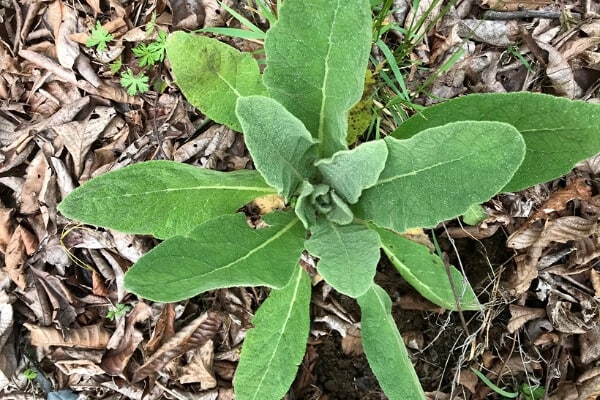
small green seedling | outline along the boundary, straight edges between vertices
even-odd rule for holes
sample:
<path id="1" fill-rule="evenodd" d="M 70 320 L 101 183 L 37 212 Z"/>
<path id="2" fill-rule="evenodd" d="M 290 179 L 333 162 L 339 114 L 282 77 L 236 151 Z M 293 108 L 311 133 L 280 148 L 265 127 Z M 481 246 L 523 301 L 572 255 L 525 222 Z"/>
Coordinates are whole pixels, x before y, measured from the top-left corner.
<path id="1" fill-rule="evenodd" d="M 27 381 L 31 382 L 36 379 L 38 374 L 37 373 L 36 371 L 30 368 L 23 370 L 23 375 L 27 380 Z"/>
<path id="2" fill-rule="evenodd" d="M 545 392 L 545 388 L 538 385 L 533 386 L 526 383 L 522 383 L 519 387 L 519 391 L 523 396 L 524 400 L 540 400 L 544 398 Z"/>
<path id="3" fill-rule="evenodd" d="M 84 222 L 130 233 L 152 235 L 164 241 L 137 261 L 125 274 L 124 288 L 142 297 L 159 302 L 177 302 L 214 289 L 239 286 L 265 286 L 273 289 L 252 320 L 254 327 L 246 335 L 234 382 L 236 399 L 281 399 L 289 389 L 304 355 L 309 334 L 311 280 L 298 261 L 304 251 L 318 259 L 317 271 L 335 290 L 356 299 L 361 309 L 361 335 L 365 354 L 386 396 L 393 400 L 422 399 L 426 398 L 392 314 L 391 297 L 373 281 L 381 251 L 411 285 L 429 300 L 449 310 L 480 310 L 480 305 L 470 285 L 454 266 L 448 266 L 426 247 L 399 235 L 411 228 L 429 227 L 466 213 L 473 204 L 483 203 L 499 192 L 519 190 L 561 176 L 581 160 L 600 152 L 600 106 L 530 93 L 470 95 L 426 109 L 404 122 L 391 136 L 349 148 L 347 144 L 348 111 L 361 99 L 371 44 L 371 12 L 368 0 L 286 0 L 265 38 L 266 69 L 261 75 L 256 59 L 214 39 L 176 31 L 167 39 L 166 48 L 176 81 L 187 99 L 209 118 L 242 133 L 257 170 L 221 172 L 168 161 L 154 161 L 137 164 L 96 177 L 68 195 L 58 207 L 65 216 Z M 275 194 L 284 197 L 289 207 L 263 216 L 264 228 L 252 229 L 238 209 L 255 198 Z"/>
<path id="4" fill-rule="evenodd" d="M 101 23 L 97 20 L 96 26 L 92 29 L 90 38 L 86 42 L 86 47 L 96 47 L 97 51 L 101 52 L 105 51 L 109 42 L 114 39 L 113 35 L 109 33 L 106 29 L 103 28 Z"/>
<path id="5" fill-rule="evenodd" d="M 120 82 L 123 87 L 126 88 L 128 94 L 133 96 L 147 92 L 149 89 L 148 78 L 145 74 L 141 73 L 135 75 L 129 67 L 126 72 L 122 72 Z"/>
<path id="6" fill-rule="evenodd" d="M 142 43 L 132 49 L 132 50 L 138 61 L 140 67 L 151 66 L 155 65 L 158 62 L 162 62 L 165 56 L 167 32 L 159 29 L 157 39 L 148 44 Z"/>
<path id="7" fill-rule="evenodd" d="M 106 317 L 110 320 L 112 321 L 116 318 L 120 318 L 124 316 L 125 314 L 131 310 L 131 306 L 122 303 L 118 303 L 117 305 L 112 307 L 109 309 Z"/>

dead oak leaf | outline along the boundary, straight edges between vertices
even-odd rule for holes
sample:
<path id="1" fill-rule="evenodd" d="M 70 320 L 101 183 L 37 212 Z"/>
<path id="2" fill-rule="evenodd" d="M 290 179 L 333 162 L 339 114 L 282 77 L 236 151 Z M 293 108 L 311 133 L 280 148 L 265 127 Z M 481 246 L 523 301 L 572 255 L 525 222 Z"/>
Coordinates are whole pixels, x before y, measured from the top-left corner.
<path id="1" fill-rule="evenodd" d="M 25 289 L 26 285 L 26 278 L 24 270 L 25 263 L 29 255 L 33 254 L 37 246 L 37 239 L 35 236 L 20 225 L 15 230 L 6 248 L 5 257 L 5 266 L 9 277 L 20 289 Z"/>
<path id="2" fill-rule="evenodd" d="M 133 375 L 132 382 L 138 382 L 162 369 L 168 363 L 191 349 L 200 347 L 210 340 L 216 333 L 221 324 L 221 322 L 216 313 L 204 313 L 180 330 L 156 351 Z"/>
<path id="3" fill-rule="evenodd" d="M 100 136 L 109 123 L 116 115 L 115 109 L 111 107 L 97 106 L 85 121 L 74 121 L 53 127 L 54 131 L 62 138 L 65 146 L 73 159 L 75 173 L 78 178 L 81 174 L 85 157 L 90 150 L 92 145 Z"/>
<path id="4" fill-rule="evenodd" d="M 23 324 L 30 332 L 31 345 L 36 346 L 56 346 L 73 347 L 93 349 L 105 349 L 110 338 L 110 334 L 107 330 L 103 328 L 101 323 L 72 329 L 65 331 L 65 337 L 63 333 L 54 327 L 43 327 L 28 323 Z"/>

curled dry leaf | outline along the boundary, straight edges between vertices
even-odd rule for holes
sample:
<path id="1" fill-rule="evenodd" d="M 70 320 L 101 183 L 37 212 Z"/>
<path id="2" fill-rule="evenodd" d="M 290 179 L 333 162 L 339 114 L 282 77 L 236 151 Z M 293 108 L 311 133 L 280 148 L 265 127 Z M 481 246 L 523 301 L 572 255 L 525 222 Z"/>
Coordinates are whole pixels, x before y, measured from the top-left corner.
<path id="1" fill-rule="evenodd" d="M 519 255 L 515 257 L 515 269 L 508 274 L 508 278 L 503 282 L 503 286 L 510 290 L 513 295 L 518 295 L 526 292 L 534 279 L 538 278 L 538 272 L 535 263 L 532 263 L 527 255 Z"/>
<path id="2" fill-rule="evenodd" d="M 95 349 L 105 349 L 110 337 L 110 333 L 102 327 L 102 323 L 71 329 L 65 332 L 65 336 L 57 329 L 53 327 L 42 327 L 28 323 L 23 324 L 30 332 L 31 338 L 30 338 L 32 346 L 58 346 L 73 347 Z"/>
<path id="3" fill-rule="evenodd" d="M 582 93 L 582 89 L 578 85 L 575 80 L 571 67 L 561 53 L 552 46 L 542 42 L 537 42 L 539 47 L 547 52 L 548 52 L 548 63 L 546 69 L 546 75 L 550 80 L 555 91 L 558 95 L 573 99 L 580 97 Z"/>
<path id="4" fill-rule="evenodd" d="M 8 275 L 13 282 L 22 289 L 25 289 L 26 285 L 26 278 L 24 270 L 25 263 L 29 255 L 33 254 L 37 246 L 37 240 L 33 234 L 32 234 L 20 225 L 15 230 L 6 248 L 5 257 L 5 265 Z"/>
<path id="5" fill-rule="evenodd" d="M 200 347 L 213 338 L 221 324 L 219 317 L 214 313 L 204 313 L 184 327 L 159 348 L 146 362 L 146 363 L 137 369 L 132 379 L 133 382 L 138 382 L 162 369 L 167 363 L 183 354 L 191 349 Z"/>
<path id="6" fill-rule="evenodd" d="M 174 327 L 173 327 L 175 320 L 175 310 L 172 303 L 166 303 L 163 307 L 154 327 L 154 329 L 150 339 L 146 345 L 147 352 L 151 354 L 155 352 L 159 346 L 175 334 Z"/>
<path id="7" fill-rule="evenodd" d="M 587 332 L 579 336 L 578 338 L 580 350 L 580 357 L 583 364 L 589 365 L 600 358 L 600 325 L 596 325 L 596 326 Z"/>
<path id="8" fill-rule="evenodd" d="M 199 383 L 202 390 L 214 389 L 217 385 L 217 382 L 215 378 L 213 368 L 214 348 L 214 344 L 212 340 L 209 340 L 198 349 L 195 349 L 192 353 L 191 360 L 182 368 L 179 380 L 182 384 L 191 383 Z"/>
<path id="9" fill-rule="evenodd" d="M 570 334 L 584 334 L 590 330 L 598 324 L 598 304 L 592 299 L 577 302 L 580 307 L 582 311 L 575 311 L 573 302 L 565 300 L 565 298 L 551 291 L 548 297 L 547 313 L 550 320 L 557 331 Z"/>
<path id="10" fill-rule="evenodd" d="M 14 221 L 12 217 L 15 210 L 11 208 L 0 208 L 0 252 L 4 254 L 7 246 L 13 234 L 14 230 Z"/>
<path id="11" fill-rule="evenodd" d="M 546 310 L 538 308 L 525 307 L 511 304 L 509 308 L 511 314 L 511 318 L 508 324 L 507 328 L 510 333 L 514 333 L 519 329 L 527 322 L 536 319 L 544 317 L 546 314 Z"/>
<path id="12" fill-rule="evenodd" d="M 79 45 L 70 39 L 69 35 L 76 32 L 77 28 L 77 12 L 68 6 L 63 1 L 56 3 L 60 4 L 60 11 L 62 15 L 60 26 L 59 25 L 56 40 L 56 52 L 59 63 L 66 68 L 72 68 L 76 59 L 80 54 Z"/>
<path id="13" fill-rule="evenodd" d="M 33 275 L 35 284 L 39 296 L 46 296 L 49 303 L 49 312 L 52 316 L 52 322 L 57 322 L 62 331 L 66 331 L 71 324 L 75 321 L 77 314 L 76 310 L 73 304 L 76 300 L 69 290 L 59 278 L 42 270 L 35 268 L 29 269 Z"/>

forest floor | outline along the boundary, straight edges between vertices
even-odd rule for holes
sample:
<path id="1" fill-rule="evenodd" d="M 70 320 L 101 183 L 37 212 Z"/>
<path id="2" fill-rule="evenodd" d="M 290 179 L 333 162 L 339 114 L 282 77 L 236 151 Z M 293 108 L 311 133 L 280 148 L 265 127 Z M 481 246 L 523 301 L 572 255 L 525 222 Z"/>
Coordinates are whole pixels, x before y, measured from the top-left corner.
<path id="1" fill-rule="evenodd" d="M 161 40 L 157 32 L 240 25 L 216 1 L 154 0 L 88 0 L 75 2 L 0 0 L 0 362 L 0 399 L 179 399 L 234 399 L 232 382 L 242 344 L 254 313 L 268 292 L 262 288 L 221 289 L 175 304 L 151 303 L 124 291 L 122 274 L 158 241 L 82 225 L 61 216 L 56 206 L 72 189 L 105 172 L 159 157 L 217 170 L 249 169 L 252 164 L 241 135 L 212 122 L 188 104 L 169 72 L 168 59 L 143 68 L 131 49 Z M 585 400 L 600 397 L 600 227 L 600 156 L 580 163 L 569 175 L 519 192 L 498 195 L 484 205 L 488 217 L 477 226 L 466 226 L 459 220 L 448 221 L 425 233 L 438 239 L 447 261 L 463 270 L 485 308 L 479 312 L 450 313 L 426 301 L 403 280 L 393 266 L 381 261 L 375 279 L 393 299 L 393 313 L 428 398 L 475 400 L 503 397 L 493 385 L 521 399 Z M 471 0 L 449 3 L 424 0 L 419 3 L 396 1 L 384 23 L 396 25 L 380 38 L 393 50 L 403 43 L 402 29 L 422 16 L 427 28 L 403 61 L 398 59 L 409 99 L 401 104 L 384 104 L 396 94 L 376 75 L 373 118 L 379 118 L 382 135 L 398 127 L 398 116 L 412 114 L 416 108 L 468 93 L 530 91 L 595 102 L 600 84 L 600 7 L 595 1 L 568 3 L 540 0 L 506 1 L 499 5 Z M 311 311 L 313 321 L 306 354 L 287 399 L 386 399 L 367 363 L 360 344 L 360 317 L 357 303 L 320 283 L 314 287 Z M 181 344 L 172 338 L 207 310 L 217 311 L 227 319 L 209 345 L 169 360 L 168 351 Z M 131 377 L 152 354 L 164 355 L 165 363 L 146 378 L 132 384 Z M 98 21 L 111 36 L 104 51 L 85 45 Z M 121 85 L 120 76 L 129 70 L 147 77 L 134 95 Z M 230 1 L 226 3 L 266 30 L 267 22 L 243 2 Z M 218 36 L 239 49 L 255 51 L 262 43 Z M 390 67 L 376 46 L 372 55 L 385 73 Z M 589 222 L 584 229 L 575 229 L 569 223 L 574 216 Z M 492 384 L 486 384 L 470 367 L 485 374 Z"/>

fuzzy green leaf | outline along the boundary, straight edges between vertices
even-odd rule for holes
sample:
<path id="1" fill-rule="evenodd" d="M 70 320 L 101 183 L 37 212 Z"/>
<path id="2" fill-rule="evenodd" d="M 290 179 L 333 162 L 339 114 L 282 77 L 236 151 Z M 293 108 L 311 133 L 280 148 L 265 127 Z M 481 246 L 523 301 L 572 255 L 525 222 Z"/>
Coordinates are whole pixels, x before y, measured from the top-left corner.
<path id="1" fill-rule="evenodd" d="M 200 225 L 184 236 L 176 236 L 168 239 L 143 256 L 125 275 L 124 283 L 127 290 L 147 299 L 162 302 L 174 302 L 189 298 L 208 290 L 238 286 L 266 286 L 280 288 L 286 285 L 292 276 L 303 248 L 305 231 L 300 222 L 293 213 L 276 212 L 265 217 L 264 221 L 271 226 L 267 228 L 253 229 L 249 227 L 243 214 L 225 215 L 215 218 Z"/>
<path id="2" fill-rule="evenodd" d="M 257 171 L 244 170 L 233 172 L 220 172 L 169 161 L 151 161 L 133 165 L 116 171 L 103 174 L 71 192 L 59 205 L 59 210 L 67 217 L 84 223 L 106 227 L 128 233 L 147 234 L 160 238 L 165 238 L 184 234 L 201 223 L 218 216 L 233 213 L 242 206 L 257 197 L 275 193 L 274 189 L 267 185 Z"/>
<path id="3" fill-rule="evenodd" d="M 308 130 L 319 142 L 319 157 L 328 158 L 339 150 L 347 149 L 346 141 L 348 110 L 360 100 L 363 90 L 364 76 L 371 44 L 371 13 L 368 0 L 306 0 L 283 2 L 278 20 L 267 33 L 265 43 L 268 65 L 264 73 L 264 81 L 271 96 L 282 104 L 302 121 Z"/>
<path id="4" fill-rule="evenodd" d="M 280 400 L 289 389 L 294 379 L 305 352 L 309 331 L 310 322 L 309 311 L 311 288 L 310 280 L 305 272 L 297 266 L 295 274 L 287 286 L 280 290 L 273 290 L 265 301 L 260 307 L 252 321 L 255 327 L 249 331 L 244 341 L 241 354 L 234 381 L 234 386 L 236 399 L 243 400 Z"/>
<path id="5" fill-rule="evenodd" d="M 305 242 L 305 247 L 311 254 L 320 258 L 317 267 L 319 272 L 328 283 L 339 292 L 355 298 L 366 292 L 373 281 L 380 256 L 379 248 L 381 244 L 378 234 L 365 226 L 356 224 L 344 225 L 339 225 L 322 218 L 311 230 L 312 236 Z"/>
<path id="6" fill-rule="evenodd" d="M 288 111 L 278 101 L 262 96 L 241 97 L 237 102 L 236 113 L 243 129 L 246 144 L 252 156 L 255 166 L 269 184 L 277 189 L 280 194 L 289 199 L 303 181 L 311 178 L 315 175 L 314 161 L 317 156 L 315 142 L 300 120 Z"/>
<path id="7" fill-rule="evenodd" d="M 363 346 L 369 364 L 389 400 L 425 400 L 425 395 L 421 387 L 416 373 L 413 367 L 402 338 L 391 314 L 391 300 L 385 291 L 374 283 L 367 292 L 357 299 L 361 309 L 361 333 Z"/>
<path id="8" fill-rule="evenodd" d="M 423 130 L 460 120 L 487 121 L 496 121 L 511 124 L 523 135 L 527 149 L 524 161 L 511 180 L 501 191 L 516 191 L 557 178 L 569 172 L 576 163 L 600 152 L 600 105 L 540 94 L 522 92 L 520 93 L 485 94 L 474 94 L 454 99 L 426 109 L 403 123 L 392 135 L 398 138 L 408 138 Z"/>
<path id="9" fill-rule="evenodd" d="M 236 102 L 239 97 L 244 96 L 266 94 L 257 63 L 251 54 L 240 52 L 232 47 L 215 39 L 179 31 L 172 34 L 167 40 L 166 45 L 167 55 L 171 63 L 175 79 L 188 101 L 212 120 L 226 125 L 234 130 L 241 132 L 241 128 L 235 113 Z"/>
<path id="10" fill-rule="evenodd" d="M 330 159 L 321 159 L 315 163 L 325 182 L 350 204 L 355 204 L 358 200 L 363 190 L 372 186 L 376 183 L 381 172 L 384 169 L 388 151 L 385 142 L 380 140 L 365 143 L 351 150 L 340 151 L 336 153 Z"/>
<path id="11" fill-rule="evenodd" d="M 427 247 L 412 241 L 398 234 L 382 229 L 376 229 L 381 239 L 383 251 L 405 280 L 427 299 L 443 308 L 454 311 L 458 310 L 454 293 L 443 262 L 437 255 L 430 253 Z M 449 269 L 456 294 L 460 300 L 461 310 L 480 310 L 481 307 L 470 285 L 466 279 L 454 266 L 450 265 Z"/>
<path id="12" fill-rule="evenodd" d="M 401 232 L 417 227 L 431 227 L 444 220 L 453 218 L 466 212 L 472 204 L 486 201 L 504 187 L 523 160 L 525 149 L 522 137 L 514 127 L 505 123 L 464 121 L 428 129 L 406 140 L 398 140 L 390 136 L 384 139 L 389 148 L 386 165 L 376 184 L 363 192 L 358 203 L 352 206 L 355 216 L 373 221 L 377 225 Z"/>

